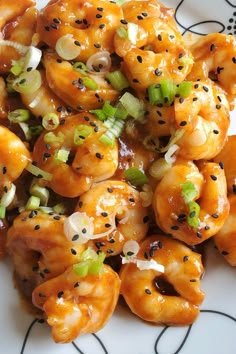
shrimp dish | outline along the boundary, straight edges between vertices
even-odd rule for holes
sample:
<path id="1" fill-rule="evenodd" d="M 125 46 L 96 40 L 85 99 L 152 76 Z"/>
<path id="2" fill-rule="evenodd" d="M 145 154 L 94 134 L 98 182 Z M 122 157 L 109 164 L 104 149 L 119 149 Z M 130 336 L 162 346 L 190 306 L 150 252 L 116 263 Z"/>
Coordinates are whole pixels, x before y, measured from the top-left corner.
<path id="1" fill-rule="evenodd" d="M 188 326 L 197 321 L 205 296 L 201 282 L 205 272 L 204 249 L 211 241 L 232 268 L 236 266 L 236 173 L 234 152 L 236 144 L 236 136 L 228 137 L 230 118 L 236 96 L 236 38 L 232 35 L 214 33 L 186 42 L 174 21 L 174 10 L 155 0 L 100 1 L 90 0 L 51 0 L 39 11 L 34 0 L 22 0 L 18 5 L 12 0 L 0 3 L 0 195 L 0 259 L 9 258 L 13 266 L 18 289 L 49 326 L 53 340 L 57 343 L 68 343 L 85 334 L 96 333 L 106 325 L 116 310 L 119 300 L 123 301 L 134 316 L 155 325 Z"/>

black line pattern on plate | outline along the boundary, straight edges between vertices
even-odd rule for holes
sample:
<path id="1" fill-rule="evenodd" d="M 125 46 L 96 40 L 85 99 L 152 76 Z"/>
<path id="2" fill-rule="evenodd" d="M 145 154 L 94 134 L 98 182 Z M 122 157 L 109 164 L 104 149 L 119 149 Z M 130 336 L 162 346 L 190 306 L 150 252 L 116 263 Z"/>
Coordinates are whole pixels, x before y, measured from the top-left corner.
<path id="1" fill-rule="evenodd" d="M 223 22 L 211 19 L 194 23 L 187 27 L 179 20 L 179 13 L 184 11 L 183 7 L 184 7 L 185 0 L 181 0 L 176 7 L 175 16 L 175 20 L 176 22 L 183 30 L 182 34 L 188 33 L 187 32 L 202 36 L 206 35 L 208 33 L 197 30 L 198 27 L 205 24 L 214 24 L 220 27 L 217 31 L 217 32 L 221 33 L 225 33 L 233 35 L 236 35 L 236 11 L 233 11 L 231 16 L 229 17 L 228 22 L 229 23 L 223 23 Z M 222 4 L 222 8 L 224 8 L 224 3 L 227 8 L 229 7 L 236 8 L 236 6 L 232 2 L 228 0 L 224 0 Z M 211 5 L 214 6 L 214 4 Z"/>
<path id="2" fill-rule="evenodd" d="M 30 334 L 34 326 L 38 323 L 43 323 L 44 321 L 42 320 L 34 319 L 29 326 L 26 333 L 24 338 L 22 347 L 20 351 L 20 354 L 24 354 Z M 165 326 L 157 337 L 154 343 L 154 351 L 153 353 L 157 354 L 161 354 L 161 353 L 158 348 L 158 346 L 160 342 L 163 338 L 164 336 L 167 337 L 167 344 L 168 342 L 168 329 L 172 327 L 169 326 Z M 193 325 L 188 326 L 185 334 L 180 344 L 172 354 L 179 354 L 184 346 L 187 340 L 189 339 L 190 333 L 193 329 L 195 324 L 191 324 Z M 200 310 L 200 313 L 209 313 L 213 314 L 217 316 L 222 316 L 227 318 L 235 323 L 236 323 L 236 317 L 234 317 L 226 313 L 216 310 L 209 310 L 205 309 L 207 310 Z M 102 340 L 101 340 L 97 334 L 92 333 L 91 335 L 95 338 L 98 344 L 99 348 L 103 350 L 104 354 L 112 354 L 112 352 L 108 352 Z M 82 351 L 79 346 L 74 340 L 71 344 L 72 344 L 79 354 L 86 354 L 86 352 Z"/>

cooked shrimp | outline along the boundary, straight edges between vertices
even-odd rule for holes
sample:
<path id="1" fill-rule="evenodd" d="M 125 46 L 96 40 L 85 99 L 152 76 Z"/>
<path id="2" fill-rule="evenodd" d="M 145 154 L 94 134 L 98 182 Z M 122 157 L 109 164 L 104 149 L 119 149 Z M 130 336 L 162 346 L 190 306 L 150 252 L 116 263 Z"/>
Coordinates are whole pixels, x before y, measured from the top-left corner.
<path id="1" fill-rule="evenodd" d="M 210 159 L 216 156 L 222 148 L 227 138 L 227 134 L 230 121 L 229 117 L 229 104 L 222 90 L 208 80 L 209 81 L 193 82 L 192 90 L 189 96 L 183 99 L 182 97 L 175 99 L 175 117 L 178 128 L 185 130 L 183 135 L 177 142 L 178 147 L 179 145 L 178 155 L 186 159 L 193 160 L 206 159 Z"/>
<path id="2" fill-rule="evenodd" d="M 199 78 L 205 80 L 203 79 L 211 78 L 225 90 L 229 95 L 233 95 L 235 98 L 236 90 L 236 78 L 235 74 L 236 58 L 236 40 L 234 36 L 224 34 L 220 33 L 212 33 L 202 37 L 195 42 L 190 48 L 194 58 L 195 63 L 199 65 L 199 63 L 202 64 L 202 73 L 204 76 Z"/>
<path id="3" fill-rule="evenodd" d="M 153 260 L 164 266 L 164 274 L 152 269 L 145 270 L 141 270 L 133 263 L 123 264 L 120 271 L 121 285 L 121 293 L 133 313 L 140 317 L 144 320 L 160 324 L 171 325 L 189 325 L 195 321 L 199 313 L 199 306 L 202 302 L 204 298 L 204 294 L 200 287 L 200 281 L 203 271 L 203 267 L 200 254 L 194 252 L 182 243 L 167 236 L 161 235 L 151 235 L 142 242 L 137 257 L 142 260 Z"/>
<path id="4" fill-rule="evenodd" d="M 194 245 L 200 243 L 214 235 L 220 230 L 227 218 L 229 213 L 229 203 L 227 197 L 226 181 L 224 171 L 220 165 L 210 162 L 206 162 L 198 169 L 196 165 L 192 162 L 181 161 L 175 164 L 164 176 L 157 186 L 153 198 L 153 206 L 156 218 L 156 222 L 163 231 L 184 242 L 189 245 Z M 195 194 L 191 201 L 196 202 L 200 209 L 198 213 L 196 211 L 197 206 L 191 209 L 191 204 L 185 201 L 183 194 L 185 186 L 187 182 L 191 183 L 190 188 L 194 190 Z M 195 218 L 196 224 L 191 222 L 191 217 Z"/>
<path id="5" fill-rule="evenodd" d="M 148 229 L 148 216 L 147 209 L 142 206 L 142 200 L 139 194 L 139 192 L 125 182 L 113 180 L 96 183 L 89 191 L 80 196 L 76 210 L 80 212 L 84 212 L 92 219 L 94 227 L 94 235 L 98 234 L 99 238 L 89 241 L 89 245 L 96 250 L 102 250 L 109 256 L 113 256 L 121 253 L 124 243 L 128 240 L 133 239 L 140 242 L 145 236 Z"/>
<path id="6" fill-rule="evenodd" d="M 35 7 L 35 2 L 32 0 L 24 0 L 16 3 L 14 0 L 7 1 L 3 0 L 0 5 L 0 11 L 1 15 L 0 24 L 1 31 L 0 40 L 0 72 L 4 73 L 9 71 L 12 65 L 12 60 L 18 60 L 24 53 L 21 52 L 21 46 L 29 46 L 32 41 L 32 37 L 35 31 L 36 25 L 37 14 L 37 10 Z"/>
<path id="7" fill-rule="evenodd" d="M 45 72 L 42 70 L 40 71 L 42 82 L 41 86 L 35 91 L 25 93 L 21 93 L 21 97 L 22 101 L 27 108 L 32 112 L 34 116 L 39 117 L 43 117 L 47 114 L 56 113 L 60 118 L 64 118 L 67 116 L 72 114 L 73 110 L 69 107 L 61 100 L 55 94 L 49 87 L 45 76 Z"/>
<path id="8" fill-rule="evenodd" d="M 48 84 L 55 94 L 59 97 L 68 105 L 75 109 L 80 109 L 89 110 L 99 108 L 103 105 L 105 100 L 113 101 L 118 99 L 120 92 L 112 88 L 112 86 L 106 81 L 104 76 L 88 73 L 85 75 L 75 69 L 69 61 L 61 60 L 55 53 L 47 52 L 44 56 L 43 60 L 46 72 L 46 76 Z M 92 81 L 95 85 L 95 86 L 91 88 L 85 85 L 86 78 Z"/>
<path id="9" fill-rule="evenodd" d="M 191 53 L 184 44 L 182 37 L 175 24 L 173 18 L 173 11 L 165 8 L 156 1 L 147 1 L 133 1 L 125 2 L 122 7 L 125 20 L 128 24 L 126 25 L 128 33 L 130 23 L 138 27 L 133 30 L 136 34 L 135 38 L 125 37 L 116 33 L 114 40 L 116 52 L 119 56 L 123 58 L 122 68 L 131 86 L 135 89 L 140 90 L 145 92 L 146 88 L 150 85 L 159 83 L 163 78 L 168 79 L 173 79 L 177 84 L 183 81 L 192 68 Z M 188 61 L 180 59 L 187 56 Z"/>
<path id="10" fill-rule="evenodd" d="M 224 257 L 229 264 L 233 266 L 236 266 L 236 215 L 236 195 L 231 194 L 228 198 L 230 206 L 230 210 L 229 215 L 225 222 L 223 226 L 219 231 L 213 238 L 216 246 L 219 251 Z"/>
<path id="11" fill-rule="evenodd" d="M 13 224 L 8 231 L 6 247 L 14 265 L 16 273 L 18 277 L 23 290 L 26 295 L 31 296 L 33 289 L 41 283 L 58 275 L 65 271 L 68 266 L 78 262 L 80 255 L 84 249 L 84 245 L 74 245 L 67 239 L 64 233 L 64 216 L 60 216 L 56 214 L 51 215 L 38 211 L 33 210 L 23 212 L 15 218 Z"/>
<path id="12" fill-rule="evenodd" d="M 109 266 L 105 265 L 102 273 L 93 275 L 90 274 L 84 277 L 80 277 L 74 272 L 73 267 L 70 267 L 62 274 L 53 279 L 47 281 L 36 288 L 33 293 L 32 298 L 34 305 L 38 307 L 44 311 L 47 319 L 48 324 L 52 327 L 52 336 L 55 342 L 60 343 L 65 343 L 70 342 L 80 335 L 89 333 L 93 333 L 103 328 L 110 318 L 114 311 L 118 300 L 120 287 L 120 280 L 118 274 L 112 270 Z"/>
<path id="13" fill-rule="evenodd" d="M 58 0 L 60 1 L 51 0 L 41 11 L 37 23 L 37 31 L 42 41 L 51 47 L 55 48 L 58 40 L 65 36 L 72 36 L 75 42 L 75 45 L 79 46 L 80 52 L 77 59 L 83 62 L 85 62 L 95 53 L 106 50 L 111 53 L 114 52 L 113 39 L 116 29 L 123 17 L 122 10 L 115 2 L 111 2 L 107 0 L 101 0 L 98 5 L 97 0 L 91 0 L 87 1 L 83 0 Z"/>
<path id="14" fill-rule="evenodd" d="M 223 148 L 220 152 L 214 159 L 215 162 L 222 163 L 224 167 L 227 184 L 228 193 L 235 193 L 236 191 L 236 157 L 235 153 L 236 149 L 236 135 L 232 135 L 227 137 L 227 140 Z"/>
<path id="15" fill-rule="evenodd" d="M 2 118 L 6 118 L 7 116 L 7 96 L 6 85 L 4 80 L 1 76 L 0 79 L 0 119 Z"/>
<path id="16" fill-rule="evenodd" d="M 46 138 L 47 131 L 43 132 L 34 146 L 33 156 L 33 160 L 36 161 L 38 167 L 52 174 L 52 179 L 48 183 L 49 187 L 60 195 L 68 197 L 75 197 L 80 195 L 89 189 L 93 182 L 100 181 L 109 178 L 115 173 L 118 163 L 118 149 L 116 141 L 114 146 L 106 145 L 98 139 L 107 130 L 102 123 L 95 119 L 93 115 L 88 112 L 84 112 L 67 118 L 66 121 L 53 131 L 53 137 L 50 144 Z M 56 159 L 57 152 L 62 150 L 67 151 L 70 155 L 68 161 L 64 162 Z M 73 159 L 71 165 L 68 163 Z M 82 139 L 80 136 L 81 131 Z"/>
<path id="17" fill-rule="evenodd" d="M 7 128 L 0 125 L 0 152 L 1 150 L 0 159 L 0 165 L 1 177 L 0 182 L 1 194 L 12 185 L 10 184 L 15 181 L 22 173 L 26 166 L 30 163 L 31 159 L 31 155 L 29 151 L 19 137 L 17 136 Z"/>

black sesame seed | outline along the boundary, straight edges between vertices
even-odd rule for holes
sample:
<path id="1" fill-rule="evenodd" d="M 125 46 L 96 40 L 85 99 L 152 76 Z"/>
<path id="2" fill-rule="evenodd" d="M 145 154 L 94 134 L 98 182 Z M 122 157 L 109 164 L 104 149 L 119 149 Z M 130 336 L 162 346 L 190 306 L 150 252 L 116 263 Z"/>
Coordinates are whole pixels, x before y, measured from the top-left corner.
<path id="1" fill-rule="evenodd" d="M 98 159 L 103 159 L 104 155 L 102 155 L 102 154 L 97 152 L 95 155 Z"/>
<path id="2" fill-rule="evenodd" d="M 47 268 L 46 268 L 42 271 L 46 274 L 49 274 L 50 272 L 51 271 Z"/>
<path id="3" fill-rule="evenodd" d="M 214 181 L 218 180 L 216 179 L 218 178 L 214 175 L 210 175 L 211 179 Z"/>
<path id="4" fill-rule="evenodd" d="M 78 254 L 77 253 L 75 249 L 71 248 L 71 253 L 74 255 Z"/>
<path id="5" fill-rule="evenodd" d="M 84 228 L 81 230 L 83 234 L 87 233 L 87 229 L 85 228 Z"/>
<path id="6" fill-rule="evenodd" d="M 178 225 L 174 225 L 170 228 L 173 230 L 179 230 L 179 226 Z"/>
<path id="7" fill-rule="evenodd" d="M 145 217 L 144 215 L 143 222 L 144 223 L 150 222 L 149 221 L 149 216 L 147 214 Z"/>
<path id="8" fill-rule="evenodd" d="M 96 48 L 101 48 L 101 44 L 97 43 L 95 43 L 94 46 Z"/>
<path id="9" fill-rule="evenodd" d="M 80 284 L 80 282 L 76 282 L 74 285 L 74 288 L 78 287 Z"/>
<path id="10" fill-rule="evenodd" d="M 120 22 L 123 24 L 127 24 L 127 21 L 125 19 L 121 19 Z"/>
<path id="11" fill-rule="evenodd" d="M 103 212 L 100 214 L 104 217 L 107 217 L 108 215 L 108 213 L 107 212 Z"/>
<path id="12" fill-rule="evenodd" d="M 194 279 L 190 279 L 190 282 L 196 282 L 198 280 Z"/>
<path id="13" fill-rule="evenodd" d="M 198 238 L 202 238 L 202 233 L 201 232 L 197 232 L 196 234 Z"/>
<path id="14" fill-rule="evenodd" d="M 166 124 L 166 121 L 162 120 L 158 120 L 158 122 L 157 123 L 161 125 Z"/>
<path id="15" fill-rule="evenodd" d="M 50 31 L 50 27 L 49 26 L 45 26 L 44 28 L 46 31 Z"/>
<path id="16" fill-rule="evenodd" d="M 101 29 L 105 28 L 105 24 L 100 24 L 99 27 Z"/>
<path id="17" fill-rule="evenodd" d="M 206 231 L 210 229 L 210 226 L 206 225 L 204 228 Z"/>
<path id="18" fill-rule="evenodd" d="M 216 106 L 216 109 L 220 109 L 221 107 L 220 103 L 219 105 L 218 103 Z"/>
<path id="19" fill-rule="evenodd" d="M 53 23 L 49 26 L 52 28 L 56 30 L 58 29 L 58 26 L 54 23 Z"/>
<path id="20" fill-rule="evenodd" d="M 79 235 L 77 234 L 76 234 L 72 237 L 72 241 L 75 241 L 79 239 Z"/>
<path id="21" fill-rule="evenodd" d="M 76 46 L 81 46 L 80 42 L 77 40 L 75 40 L 74 43 Z"/>
<path id="22" fill-rule="evenodd" d="M 220 161 L 219 164 L 220 168 L 223 169 L 224 169 L 224 163 Z"/>
<path id="23" fill-rule="evenodd" d="M 183 258 L 184 263 L 185 262 L 189 260 L 189 256 L 185 255 Z"/>
<path id="24" fill-rule="evenodd" d="M 40 292 L 39 294 L 38 292 L 38 296 L 41 298 L 45 297 L 46 295 L 45 294 Z"/>
<path id="25" fill-rule="evenodd" d="M 234 195 L 235 193 L 236 195 L 236 184 L 233 184 L 232 187 Z"/>
<path id="26" fill-rule="evenodd" d="M 107 190 L 110 194 L 111 193 L 113 192 L 113 189 L 110 187 L 108 187 Z"/>
<path id="27" fill-rule="evenodd" d="M 4 166 L 2 168 L 2 173 L 5 174 L 7 173 L 7 168 L 8 167 Z"/>
<path id="28" fill-rule="evenodd" d="M 235 65 L 236 63 L 236 57 L 233 57 L 232 60 Z"/>
<path id="29" fill-rule="evenodd" d="M 208 93 L 209 89 L 207 86 L 203 85 L 203 89 L 206 93 L 207 91 Z"/>
<path id="30" fill-rule="evenodd" d="M 179 98 L 179 102 L 181 105 L 184 101 L 184 98 L 182 97 Z"/>
<path id="31" fill-rule="evenodd" d="M 216 213 L 213 213 L 212 216 L 212 217 L 216 219 L 220 216 Z"/>
<path id="32" fill-rule="evenodd" d="M 218 133 L 219 135 L 219 131 L 215 129 L 214 128 L 213 133 L 217 135 Z"/>
<path id="33" fill-rule="evenodd" d="M 40 229 L 40 225 L 35 225 L 34 230 L 39 230 Z"/>
<path id="34" fill-rule="evenodd" d="M 150 289 L 145 289 L 145 293 L 149 295 L 153 294 L 152 293 Z"/>
<path id="35" fill-rule="evenodd" d="M 59 293 L 58 291 L 57 297 L 60 298 L 65 294 L 63 293 L 65 292 L 61 291 Z"/>
<path id="36" fill-rule="evenodd" d="M 107 223 L 105 225 L 106 228 L 110 228 L 111 226 L 111 224 Z"/>
<path id="37" fill-rule="evenodd" d="M 102 18 L 102 15 L 100 14 L 96 14 L 96 18 L 99 18 L 97 19 Z"/>
<path id="38" fill-rule="evenodd" d="M 224 250 L 224 251 L 221 252 L 221 254 L 225 256 L 229 254 L 229 252 L 228 252 Z"/>
<path id="39" fill-rule="evenodd" d="M 110 254 L 114 253 L 114 250 L 110 249 L 109 250 L 108 248 L 107 253 Z"/>
<path id="40" fill-rule="evenodd" d="M 161 34 L 160 35 L 159 33 L 157 37 L 159 41 L 162 41 L 162 37 Z"/>
<path id="41" fill-rule="evenodd" d="M 195 84 L 194 87 L 196 90 L 199 86 L 199 84 Z"/>
<path id="42" fill-rule="evenodd" d="M 142 58 L 139 54 L 137 57 L 138 62 L 141 63 L 142 63 Z"/>
<path id="43" fill-rule="evenodd" d="M 211 44 L 210 49 L 210 51 L 213 51 L 215 48 L 215 44 Z"/>
<path id="44" fill-rule="evenodd" d="M 187 123 L 187 121 L 181 121 L 180 124 L 180 126 L 185 126 Z"/>

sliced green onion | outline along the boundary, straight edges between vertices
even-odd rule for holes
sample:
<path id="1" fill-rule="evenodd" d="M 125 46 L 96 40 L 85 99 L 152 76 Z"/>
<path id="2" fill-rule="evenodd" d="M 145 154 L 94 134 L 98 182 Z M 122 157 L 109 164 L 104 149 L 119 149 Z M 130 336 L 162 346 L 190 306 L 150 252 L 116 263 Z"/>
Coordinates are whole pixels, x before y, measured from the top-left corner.
<path id="1" fill-rule="evenodd" d="M 10 71 L 13 75 L 18 76 L 22 73 L 23 69 L 23 67 L 24 63 L 23 58 L 22 58 L 17 61 L 13 60 L 12 63 L 13 64 L 10 70 Z"/>
<path id="2" fill-rule="evenodd" d="M 49 190 L 46 188 L 39 185 L 35 179 L 34 179 L 31 184 L 29 190 L 30 194 L 34 196 L 39 198 L 40 200 L 40 205 L 46 206 L 48 202 L 49 198 Z"/>
<path id="3" fill-rule="evenodd" d="M 189 65 L 194 64 L 194 62 L 193 58 L 184 56 L 178 59 L 179 63 L 180 64 L 185 65 Z"/>
<path id="4" fill-rule="evenodd" d="M 78 263 L 73 265 L 73 269 L 74 271 L 77 275 L 82 277 L 87 275 L 88 274 L 98 274 L 102 272 L 103 268 L 103 263 L 106 257 L 105 253 L 101 252 L 97 254 L 93 249 L 89 248 L 83 252 L 81 256 L 81 262 Z"/>
<path id="5" fill-rule="evenodd" d="M 66 208 L 64 204 L 63 203 L 59 203 L 54 206 L 53 207 L 53 211 L 58 214 L 64 215 L 66 211 Z"/>
<path id="6" fill-rule="evenodd" d="M 116 120 L 115 117 L 110 117 L 106 119 L 103 124 L 104 124 L 105 127 L 109 129 L 113 126 Z"/>
<path id="7" fill-rule="evenodd" d="M 89 274 L 100 274 L 102 272 L 103 268 L 103 263 L 106 257 L 105 253 L 101 252 L 99 252 L 97 256 L 97 258 L 90 262 L 89 269 Z"/>
<path id="8" fill-rule="evenodd" d="M 88 274 L 89 266 L 89 262 L 87 261 L 83 261 L 79 263 L 73 265 L 73 269 L 76 274 L 80 277 L 83 277 L 87 275 Z"/>
<path id="9" fill-rule="evenodd" d="M 164 102 L 165 103 L 169 103 L 169 104 L 173 102 L 175 96 L 177 91 L 177 89 L 176 85 L 173 80 L 167 79 L 162 79 L 160 82 L 162 95 Z"/>
<path id="10" fill-rule="evenodd" d="M 55 153 L 53 157 L 54 162 L 57 163 L 66 163 L 68 160 L 70 152 L 71 151 L 63 148 L 62 148 L 55 152 Z"/>
<path id="11" fill-rule="evenodd" d="M 43 130 L 43 127 L 40 125 L 32 125 L 34 126 L 29 126 L 29 133 L 33 136 L 39 136 Z M 22 124 L 24 123 L 20 123 L 18 124 Z"/>
<path id="12" fill-rule="evenodd" d="M 112 72 L 108 72 L 105 76 L 106 78 L 110 83 L 114 89 L 121 91 L 125 88 L 129 87 L 129 83 L 125 76 L 124 75 L 120 70 L 116 70 Z"/>
<path id="13" fill-rule="evenodd" d="M 103 113 L 107 116 L 105 117 L 111 117 L 115 116 L 116 110 L 117 110 L 116 107 L 112 106 L 108 100 L 106 100 L 103 105 L 102 109 Z"/>
<path id="14" fill-rule="evenodd" d="M 52 132 L 49 132 L 44 135 L 44 141 L 46 144 L 50 144 L 56 147 L 60 146 L 64 143 L 65 137 L 63 133 L 62 132 L 58 132 L 57 136 L 56 134 Z"/>
<path id="15" fill-rule="evenodd" d="M 144 184 L 148 182 L 148 178 L 145 174 L 145 173 L 140 170 L 136 167 L 131 167 L 124 171 L 124 175 L 132 185 L 137 186 L 143 185 Z"/>
<path id="16" fill-rule="evenodd" d="M 170 168 L 172 166 L 164 159 L 166 158 L 159 158 L 158 160 L 154 161 L 151 165 L 149 169 L 149 172 L 151 176 L 158 180 L 162 179 L 162 178 Z"/>
<path id="17" fill-rule="evenodd" d="M 125 109 L 126 109 L 129 115 L 135 119 L 140 120 L 144 117 L 145 110 L 144 107 L 144 102 L 131 94 L 132 93 L 126 92 L 125 92 L 120 99 L 120 101 Z"/>
<path id="18" fill-rule="evenodd" d="M 153 84 L 148 87 L 148 95 L 149 101 L 151 105 L 155 105 L 163 101 L 162 93 L 160 84 Z"/>
<path id="19" fill-rule="evenodd" d="M 26 170 L 35 176 L 39 178 L 45 179 L 47 181 L 51 181 L 53 176 L 52 175 L 52 174 L 45 171 L 35 165 L 31 163 L 26 167 Z"/>
<path id="20" fill-rule="evenodd" d="M 34 210 L 39 208 L 40 204 L 40 198 L 35 196 L 30 196 L 25 206 L 25 209 L 28 210 Z"/>
<path id="21" fill-rule="evenodd" d="M 24 122 L 30 119 L 30 114 L 29 110 L 23 109 L 17 109 L 8 113 L 8 118 L 11 122 L 15 123 Z"/>
<path id="22" fill-rule="evenodd" d="M 71 34 L 66 34 L 58 39 L 55 46 L 56 51 L 58 55 L 62 58 L 66 60 L 72 60 L 79 56 L 81 50 L 80 46 L 75 43 L 77 43 Z"/>
<path id="23" fill-rule="evenodd" d="M 126 109 L 125 109 L 121 103 L 122 102 L 118 102 L 118 103 L 116 107 L 115 118 L 124 120 L 128 117 L 128 113 Z"/>
<path id="24" fill-rule="evenodd" d="M 76 62 L 73 64 L 73 68 L 77 71 L 84 75 L 86 75 L 88 70 L 88 69 L 85 63 L 81 62 Z"/>
<path id="25" fill-rule="evenodd" d="M 55 130 L 59 125 L 60 122 L 59 117 L 56 113 L 47 113 L 42 119 L 42 126 L 47 130 L 52 131 L 50 130 Z"/>
<path id="26" fill-rule="evenodd" d="M 123 130 L 124 124 L 125 124 L 124 120 L 120 119 L 115 119 L 114 117 L 106 120 L 107 121 L 103 124 L 107 127 L 108 127 L 108 121 L 109 123 L 109 129 L 103 134 L 99 137 L 99 140 L 106 145 L 109 145 L 114 146 L 115 137 L 116 138 L 118 138 L 121 134 Z"/>
<path id="27" fill-rule="evenodd" d="M 198 192 L 195 186 L 191 181 L 186 181 L 188 182 L 185 182 L 180 185 L 181 189 L 181 194 L 186 204 L 187 204 L 193 201 L 194 199 L 198 194 Z"/>
<path id="28" fill-rule="evenodd" d="M 20 93 L 25 94 L 32 93 L 36 91 L 40 88 L 42 81 L 40 72 L 37 70 L 30 70 L 32 71 L 22 73 L 14 80 L 12 85 L 14 90 Z"/>
<path id="29" fill-rule="evenodd" d="M 98 85 L 92 78 L 88 77 L 84 77 L 83 80 L 83 84 L 88 88 L 92 90 L 96 90 L 98 89 Z"/>
<path id="30" fill-rule="evenodd" d="M 93 109 L 95 110 L 90 110 L 90 113 L 94 114 L 99 120 L 104 121 L 107 117 L 105 113 L 104 113 L 102 109 Z"/>
<path id="31" fill-rule="evenodd" d="M 85 138 L 89 136 L 92 132 L 93 131 L 92 127 L 84 124 L 79 124 L 81 125 L 76 126 L 74 133 L 74 144 L 77 145 L 82 145 L 84 141 Z"/>
<path id="32" fill-rule="evenodd" d="M 188 224 L 195 229 L 197 229 L 199 226 L 200 222 L 199 218 L 200 208 L 199 204 L 196 202 L 192 201 L 188 203 L 189 209 L 189 213 L 187 219 Z"/>
<path id="33" fill-rule="evenodd" d="M 192 81 L 184 81 L 180 83 L 177 89 L 177 92 L 180 96 L 185 97 L 189 96 L 191 92 L 192 86 Z"/>
<path id="34" fill-rule="evenodd" d="M 0 219 L 4 219 L 6 215 L 6 207 L 2 205 L 0 205 Z"/>
<path id="35" fill-rule="evenodd" d="M 108 130 L 107 132 L 103 134 L 99 137 L 99 141 L 106 145 L 113 147 L 114 146 L 115 138 L 113 134 L 111 132 L 110 134 Z"/>
<path id="36" fill-rule="evenodd" d="M 128 33 L 125 27 L 121 26 L 119 26 L 118 28 L 117 26 L 116 32 L 119 37 L 124 39 L 128 37 Z"/>

